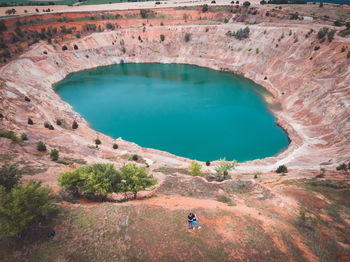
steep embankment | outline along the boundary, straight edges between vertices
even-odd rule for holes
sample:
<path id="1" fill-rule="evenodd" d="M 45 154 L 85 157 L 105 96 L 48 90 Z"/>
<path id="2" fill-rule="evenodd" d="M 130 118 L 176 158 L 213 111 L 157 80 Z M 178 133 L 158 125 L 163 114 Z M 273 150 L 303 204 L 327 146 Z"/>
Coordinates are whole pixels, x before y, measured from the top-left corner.
<path id="1" fill-rule="evenodd" d="M 189 161 L 158 150 L 140 148 L 135 144 L 118 139 L 119 150 L 112 150 L 113 140 L 89 128 L 88 124 L 66 103 L 62 101 L 52 88 L 52 84 L 61 80 L 69 73 L 95 67 L 119 63 L 141 63 L 148 62 L 193 64 L 219 70 L 231 71 L 243 75 L 268 89 L 282 105 L 282 109 L 273 111 L 279 123 L 289 134 L 291 141 L 290 147 L 276 157 L 243 163 L 237 170 L 264 171 L 275 169 L 280 163 L 292 168 L 319 168 L 320 163 L 333 165 L 350 158 L 349 140 L 350 136 L 349 106 L 350 98 L 350 60 L 339 50 L 344 46 L 350 49 L 350 40 L 336 37 L 330 44 L 320 44 L 313 32 L 309 38 L 305 37 L 311 26 L 298 24 L 290 25 L 263 23 L 250 26 L 250 38 L 240 41 L 224 34 L 229 30 L 236 30 L 246 25 L 240 24 L 231 24 L 204 26 L 171 26 L 149 27 L 143 32 L 142 28 L 128 28 L 108 32 L 96 33 L 66 44 L 69 50 L 62 52 L 62 45 L 55 46 L 39 43 L 16 60 L 1 68 L 1 99 L 0 104 L 4 117 L 2 125 L 19 133 L 25 131 L 32 138 L 23 146 L 28 153 L 36 141 L 43 140 L 50 147 L 58 148 L 62 154 L 68 154 L 91 161 L 121 160 L 125 153 L 136 153 L 149 160 L 156 166 L 186 167 Z M 58 125 L 53 131 L 43 128 L 44 122 L 55 123 L 56 119 L 64 119 L 69 128 L 74 119 L 78 121 L 80 127 L 75 130 Z M 102 144 L 98 150 L 88 146 L 97 136 L 102 140 Z M 27 125 L 28 116 L 36 123 L 32 126 Z M 190 33 L 190 41 L 184 42 L 185 33 Z M 24 101 L 24 95 L 32 98 L 30 103 Z M 160 34 L 165 34 L 165 41 L 160 43 Z M 320 50 L 314 51 L 315 45 L 321 45 Z M 314 25 L 313 29 L 317 32 L 320 26 Z M 73 49 L 74 44 L 78 45 L 78 50 Z"/>

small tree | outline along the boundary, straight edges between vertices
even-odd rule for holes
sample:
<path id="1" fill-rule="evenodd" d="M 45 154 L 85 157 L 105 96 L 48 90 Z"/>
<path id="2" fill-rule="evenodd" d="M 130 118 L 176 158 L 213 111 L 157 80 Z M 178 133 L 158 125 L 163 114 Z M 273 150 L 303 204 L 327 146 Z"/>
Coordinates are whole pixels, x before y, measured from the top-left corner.
<path id="1" fill-rule="evenodd" d="M 75 43 L 74 46 L 74 50 L 78 50 L 78 47 Z"/>
<path id="2" fill-rule="evenodd" d="M 202 7 L 202 12 L 207 12 L 208 10 L 209 9 L 207 4 L 204 4 Z"/>
<path id="3" fill-rule="evenodd" d="M 97 146 L 101 144 L 101 140 L 97 138 L 97 139 L 94 140 L 96 145 Z"/>
<path id="4" fill-rule="evenodd" d="M 94 164 L 89 166 L 80 167 L 76 169 L 71 172 L 67 172 L 61 173 L 58 179 L 59 185 L 68 191 L 74 194 L 78 194 L 88 196 L 92 196 L 101 200 L 105 200 L 108 194 L 114 192 L 118 193 L 121 189 L 121 178 L 120 173 L 115 168 L 113 164 Z"/>
<path id="5" fill-rule="evenodd" d="M 37 150 L 41 152 L 45 152 L 47 149 L 46 150 L 46 145 L 41 141 L 40 140 L 37 144 Z"/>
<path id="6" fill-rule="evenodd" d="M 118 144 L 114 143 L 113 145 L 113 149 L 118 149 Z"/>
<path id="7" fill-rule="evenodd" d="M 54 148 L 54 150 L 53 148 L 50 152 L 50 157 L 52 161 L 57 161 L 59 157 L 59 152 L 58 150 Z"/>
<path id="8" fill-rule="evenodd" d="M 208 159 L 206 162 L 206 166 L 210 166 L 211 163 Z"/>
<path id="9" fill-rule="evenodd" d="M 78 124 L 75 120 L 74 122 L 73 120 L 72 129 L 77 129 L 79 125 Z"/>
<path id="10" fill-rule="evenodd" d="M 150 11 L 145 9 L 141 9 L 140 12 L 140 14 L 142 18 L 146 18 L 148 14 Z"/>
<path id="11" fill-rule="evenodd" d="M 148 175 L 146 171 L 146 166 L 137 167 L 134 163 L 127 163 L 129 164 L 123 166 L 121 169 L 121 176 L 124 182 L 126 183 L 122 183 L 122 190 L 125 192 L 133 192 L 134 196 L 135 200 L 138 192 L 145 189 L 153 186 L 157 183 L 157 179 L 155 179 L 152 175 Z"/>
<path id="12" fill-rule="evenodd" d="M 288 173 L 288 170 L 286 166 L 284 165 L 280 165 L 276 170 L 277 173 Z"/>
<path id="13" fill-rule="evenodd" d="M 190 35 L 191 34 L 187 33 L 185 35 L 185 40 L 187 43 L 190 39 Z"/>
<path id="14" fill-rule="evenodd" d="M 193 176 L 201 176 L 202 174 L 202 170 L 201 172 L 202 166 L 195 161 L 191 161 L 190 165 L 188 169 L 189 173 Z"/>
<path id="15" fill-rule="evenodd" d="M 28 123 L 29 125 L 33 125 L 34 124 L 31 118 L 28 118 L 27 124 Z"/>
<path id="16" fill-rule="evenodd" d="M 62 120 L 60 119 L 56 119 L 56 124 L 59 126 L 63 125 L 62 124 Z"/>
<path id="17" fill-rule="evenodd" d="M 12 237 L 24 231 L 32 221 L 38 218 L 49 215 L 51 213 L 57 210 L 55 205 L 52 202 L 52 196 L 50 195 L 51 191 L 49 187 L 45 186 L 41 186 L 41 183 L 36 181 L 31 181 L 26 185 L 18 184 L 12 188 L 10 192 L 7 192 L 4 187 L 0 186 L 0 231 L 6 236 Z"/>
<path id="18" fill-rule="evenodd" d="M 28 138 L 26 134 L 27 133 L 22 133 L 21 136 L 22 141 L 24 141 L 28 140 Z"/>
<path id="19" fill-rule="evenodd" d="M 229 178 L 229 171 L 234 169 L 236 167 L 237 163 L 237 161 L 233 160 L 232 163 L 228 161 L 227 162 L 225 158 L 221 159 L 220 159 L 219 163 L 215 168 L 217 175 L 217 177 L 221 180 L 225 180 Z"/>
<path id="20" fill-rule="evenodd" d="M 64 51 L 68 49 L 66 45 L 63 45 L 62 47 L 62 51 Z"/>
<path id="21" fill-rule="evenodd" d="M 1 167 L 0 172 L 0 186 L 2 186 L 8 191 L 10 191 L 19 181 L 21 177 L 21 175 L 18 169 L 18 168 L 17 164 L 11 164 L 13 165 L 7 164 L 5 164 Z"/>
<path id="22" fill-rule="evenodd" d="M 162 34 L 160 35 L 160 39 L 162 42 L 166 39 L 165 38 L 164 34 Z"/>
<path id="23" fill-rule="evenodd" d="M 249 1 L 245 1 L 243 4 L 244 7 L 248 8 L 250 6 L 250 2 Z"/>

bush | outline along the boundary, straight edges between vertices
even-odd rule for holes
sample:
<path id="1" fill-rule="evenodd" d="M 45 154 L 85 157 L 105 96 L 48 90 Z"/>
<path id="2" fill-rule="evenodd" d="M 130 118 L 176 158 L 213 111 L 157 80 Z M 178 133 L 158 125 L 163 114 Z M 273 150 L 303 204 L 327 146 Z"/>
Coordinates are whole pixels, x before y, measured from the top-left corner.
<path id="1" fill-rule="evenodd" d="M 192 161 L 188 169 L 189 173 L 193 176 L 201 176 L 202 174 L 202 170 L 201 172 L 202 166 L 195 161 Z"/>
<path id="2" fill-rule="evenodd" d="M 108 22 L 107 21 L 106 28 L 110 30 L 114 30 L 115 28 L 115 27 L 112 23 Z"/>
<path id="3" fill-rule="evenodd" d="M 243 6 L 247 8 L 248 7 L 250 6 L 250 2 L 249 1 L 245 1 L 243 4 Z"/>
<path id="4" fill-rule="evenodd" d="M 232 200 L 228 197 L 224 195 L 220 195 L 217 197 L 217 201 L 228 204 L 230 206 L 234 205 L 233 204 Z"/>
<path id="5" fill-rule="evenodd" d="M 21 175 L 18 169 L 18 168 L 17 164 L 11 164 L 13 165 L 7 164 L 5 164 L 1 167 L 0 172 L 0 186 L 4 187 L 7 190 L 5 191 L 10 191 L 19 181 L 21 177 Z"/>
<path id="6" fill-rule="evenodd" d="M 50 152 L 50 157 L 52 161 L 57 161 L 59 157 L 59 152 L 58 150 L 54 148 L 54 150 L 53 148 Z"/>
<path id="7" fill-rule="evenodd" d="M 207 4 L 204 4 L 202 7 L 202 12 L 207 12 L 208 10 L 209 9 Z"/>
<path id="8" fill-rule="evenodd" d="M 113 145 L 113 149 L 118 149 L 118 144 L 114 143 Z"/>
<path id="9" fill-rule="evenodd" d="M 163 42 L 165 39 L 165 37 L 162 33 L 160 36 L 160 40 Z"/>
<path id="10" fill-rule="evenodd" d="M 142 18 L 146 18 L 148 14 L 150 11 L 145 9 L 141 9 L 140 12 L 140 14 Z"/>
<path id="11" fill-rule="evenodd" d="M 320 49 L 320 46 L 315 46 L 314 49 L 316 51 Z"/>
<path id="12" fill-rule="evenodd" d="M 287 167 L 284 165 L 280 165 L 276 170 L 277 173 L 288 173 Z"/>
<path id="13" fill-rule="evenodd" d="M 229 21 L 226 17 L 224 20 L 224 23 L 228 23 Z"/>
<path id="14" fill-rule="evenodd" d="M 64 51 L 68 49 L 66 45 L 63 45 L 62 47 L 62 51 Z"/>
<path id="15" fill-rule="evenodd" d="M 229 174 L 228 172 L 236 167 L 237 163 L 234 159 L 232 162 L 233 163 L 231 163 L 224 158 L 222 159 L 220 159 L 219 163 L 215 168 L 217 177 L 221 180 L 225 180 L 229 178 Z"/>
<path id="16" fill-rule="evenodd" d="M 139 157 L 137 154 L 134 154 L 132 157 L 133 162 L 134 161 L 138 161 Z"/>
<path id="17" fill-rule="evenodd" d="M 206 161 L 206 166 L 210 166 L 210 164 L 211 164 L 209 160 Z"/>
<path id="18" fill-rule="evenodd" d="M 25 96 L 25 101 L 30 102 L 31 101 L 29 97 Z"/>
<path id="19" fill-rule="evenodd" d="M 41 141 L 40 140 L 37 144 L 37 150 L 41 152 L 45 152 L 47 149 L 45 144 Z"/>
<path id="20" fill-rule="evenodd" d="M 0 137 L 2 137 L 10 139 L 15 142 L 20 142 L 21 140 L 20 138 L 16 136 L 16 135 L 13 131 L 9 131 L 1 129 L 0 130 Z"/>
<path id="21" fill-rule="evenodd" d="M 87 197 L 92 196 L 101 200 L 105 200 L 108 194 L 115 192 L 117 193 L 121 191 L 121 177 L 120 173 L 115 168 L 113 164 L 95 164 L 88 166 L 80 167 L 70 172 L 68 171 L 60 174 L 58 179 L 59 185 L 65 189 L 75 195 L 83 195 Z"/>
<path id="22" fill-rule="evenodd" d="M 336 30 L 330 30 L 327 35 L 328 37 L 328 41 L 331 42 L 332 42 L 332 41 L 334 38 L 334 36 L 336 32 Z"/>
<path id="23" fill-rule="evenodd" d="M 343 46 L 341 49 L 342 54 L 344 51 L 345 53 L 346 48 Z"/>
<path id="24" fill-rule="evenodd" d="M 77 129 L 79 125 L 78 124 L 75 120 L 74 122 L 73 120 L 72 129 Z"/>
<path id="25" fill-rule="evenodd" d="M 62 120 L 58 119 L 56 119 L 56 124 L 59 126 L 63 125 L 62 124 Z"/>
<path id="26" fill-rule="evenodd" d="M 31 118 L 28 118 L 27 122 L 29 125 L 33 125 L 34 124 Z"/>
<path id="27" fill-rule="evenodd" d="M 348 169 L 347 165 L 345 164 L 347 163 L 341 163 L 343 164 L 339 164 L 336 168 L 336 170 L 341 171 L 339 170 L 347 171 Z"/>
<path id="28" fill-rule="evenodd" d="M 188 42 L 190 39 L 190 35 L 191 34 L 187 33 L 185 35 L 185 42 Z"/>
<path id="29" fill-rule="evenodd" d="M 327 34 L 328 34 L 329 29 L 326 27 L 324 27 L 320 29 L 317 35 L 318 39 L 321 39 L 325 37 L 326 35 Z"/>
<path id="30" fill-rule="evenodd" d="M 56 206 L 52 203 L 51 190 L 46 186 L 41 186 L 41 182 L 30 181 L 27 185 L 18 184 L 12 188 L 10 192 L 7 192 L 4 187 L 0 186 L 0 230 L 4 236 L 11 237 L 21 233 L 27 228 L 30 223 L 40 218 L 48 215 L 56 210 Z"/>
<path id="31" fill-rule="evenodd" d="M 75 43 L 74 46 L 74 50 L 78 50 L 78 47 Z"/>
<path id="32" fill-rule="evenodd" d="M 338 27 L 343 26 L 343 22 L 340 20 L 336 20 L 334 23 L 334 25 Z"/>
<path id="33" fill-rule="evenodd" d="M 26 134 L 27 133 L 22 133 L 21 136 L 21 140 L 24 141 L 28 140 L 28 138 Z"/>
<path id="34" fill-rule="evenodd" d="M 250 29 L 247 27 L 243 28 L 245 29 L 240 29 L 235 32 L 232 33 L 234 34 L 232 34 L 236 39 L 241 40 L 249 37 Z"/>
<path id="35" fill-rule="evenodd" d="M 146 171 L 146 166 L 138 167 L 133 163 L 127 163 L 129 164 L 123 166 L 120 171 L 121 171 L 121 176 L 124 182 L 122 185 L 121 190 L 124 192 L 133 192 L 134 196 L 135 200 L 138 192 L 145 189 L 153 186 L 158 183 L 157 182 L 157 178 L 156 180 L 152 175 L 148 175 Z"/>
<path id="36" fill-rule="evenodd" d="M 96 145 L 100 145 L 101 144 L 101 140 L 97 138 L 97 139 L 94 140 L 94 141 Z"/>

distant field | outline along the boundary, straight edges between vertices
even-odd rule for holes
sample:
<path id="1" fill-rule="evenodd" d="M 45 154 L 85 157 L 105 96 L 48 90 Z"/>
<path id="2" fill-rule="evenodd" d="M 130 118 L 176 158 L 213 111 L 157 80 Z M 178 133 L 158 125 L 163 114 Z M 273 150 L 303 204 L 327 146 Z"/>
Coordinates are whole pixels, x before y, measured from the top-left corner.
<path id="1" fill-rule="evenodd" d="M 115 3 L 126 2 L 138 2 L 151 1 L 155 1 L 153 0 L 132 0 L 134 1 L 128 0 L 89 0 L 78 2 L 80 1 L 74 0 L 48 0 L 50 1 L 44 0 L 18 0 L 14 1 L 0 0 L 0 5 L 2 5 L 6 4 L 10 6 L 13 5 L 72 5 L 78 3 L 80 3 L 80 5 L 84 5 L 103 4 Z"/>

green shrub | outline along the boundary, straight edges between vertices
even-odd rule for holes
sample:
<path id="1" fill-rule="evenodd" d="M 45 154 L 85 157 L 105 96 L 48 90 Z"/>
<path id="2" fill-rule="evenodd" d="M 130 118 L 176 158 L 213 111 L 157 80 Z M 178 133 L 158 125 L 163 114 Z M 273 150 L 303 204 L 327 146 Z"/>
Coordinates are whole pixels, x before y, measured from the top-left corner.
<path id="1" fill-rule="evenodd" d="M 0 129 L 0 137 L 2 137 L 10 139 L 15 142 L 20 142 L 21 140 L 20 138 L 16 136 L 16 135 L 13 131 L 9 131 L 2 129 Z"/>
<path id="2" fill-rule="evenodd" d="M 101 140 L 97 138 L 97 139 L 94 140 L 96 145 L 100 145 L 101 144 Z"/>
<path id="3" fill-rule="evenodd" d="M 188 169 L 189 173 L 193 176 L 201 176 L 202 174 L 202 170 L 201 172 L 202 166 L 200 164 L 195 161 L 192 161 Z"/>
<path id="4" fill-rule="evenodd" d="M 165 38 L 164 34 L 162 34 L 160 35 L 160 39 L 162 42 L 166 39 Z"/>
<path id="5" fill-rule="evenodd" d="M 29 97 L 25 96 L 25 101 L 30 102 L 31 101 Z"/>
<path id="6" fill-rule="evenodd" d="M 54 150 L 53 148 L 50 152 L 50 157 L 52 161 L 57 161 L 59 157 L 59 152 L 58 150 L 54 148 Z"/>
<path id="7" fill-rule="evenodd" d="M 41 152 L 45 152 L 47 149 L 45 144 L 41 141 L 40 140 L 37 144 L 37 150 Z"/>
<path id="8" fill-rule="evenodd" d="M 217 197 L 217 201 L 228 204 L 230 206 L 234 205 L 233 204 L 232 200 L 228 197 L 224 195 L 220 195 Z"/>
<path id="9" fill-rule="evenodd" d="M 113 192 L 121 192 L 121 177 L 120 173 L 115 168 L 113 164 L 94 164 L 89 166 L 80 167 L 70 172 L 61 173 L 58 179 L 59 185 L 65 189 L 75 194 L 86 196 L 92 196 L 101 200 L 105 200 L 107 195 Z"/>
<path id="10" fill-rule="evenodd" d="M 68 49 L 66 45 L 63 45 L 62 47 L 62 51 L 64 51 Z"/>
<path id="11" fill-rule="evenodd" d="M 79 125 L 78 124 L 75 120 L 74 122 L 73 120 L 72 129 L 77 129 Z"/>
<path id="12" fill-rule="evenodd" d="M 249 37 L 250 30 L 249 27 L 245 27 L 243 30 L 242 28 L 238 30 L 237 31 L 232 33 L 232 34 L 236 39 L 241 40 Z"/>
<path id="13" fill-rule="evenodd" d="M 0 186 L 0 230 L 4 236 L 11 237 L 21 233 L 27 228 L 29 224 L 37 219 L 48 215 L 57 210 L 55 205 L 52 203 L 51 190 L 46 186 L 41 186 L 41 182 L 29 181 L 29 183 L 25 185 L 18 184 L 12 188 L 8 193 L 4 187 Z"/>
<path id="14" fill-rule="evenodd" d="M 114 143 L 113 145 L 113 149 L 118 149 L 118 144 Z"/>
<path id="15" fill-rule="evenodd" d="M 27 122 L 29 125 L 33 125 L 34 124 L 31 118 L 28 118 Z"/>
<path id="16" fill-rule="evenodd" d="M 250 2 L 249 1 L 245 1 L 243 4 L 243 6 L 247 8 L 248 7 L 250 6 Z"/>
<path id="17" fill-rule="evenodd" d="M 318 39 L 321 39 L 325 37 L 326 35 L 327 33 L 328 35 L 329 28 L 325 27 L 324 27 L 320 29 L 317 35 Z"/>
<path id="18" fill-rule="evenodd" d="M 185 35 L 185 42 L 188 42 L 190 39 L 190 35 L 191 34 L 187 33 Z"/>
<path id="19" fill-rule="evenodd" d="M 59 126 L 63 125 L 62 124 L 62 120 L 58 119 L 56 119 L 56 124 Z"/>
<path id="20" fill-rule="evenodd" d="M 208 159 L 206 162 L 206 166 L 210 166 L 211 163 Z"/>
<path id="21" fill-rule="evenodd" d="M 334 38 L 334 36 L 336 32 L 336 30 L 330 30 L 327 34 L 328 39 L 329 43 L 330 41 L 331 43 Z"/>
<path id="22" fill-rule="evenodd" d="M 225 180 L 229 178 L 229 171 L 234 169 L 236 167 L 237 163 L 234 159 L 232 162 L 233 163 L 231 163 L 224 158 L 222 159 L 220 159 L 219 163 L 215 168 L 216 172 L 216 176 L 221 180 Z"/>
<path id="23" fill-rule="evenodd" d="M 115 27 L 112 23 L 108 22 L 107 21 L 106 28 L 110 30 L 114 30 L 115 28 Z"/>
<path id="24" fill-rule="evenodd" d="M 339 26 L 338 27 L 343 25 L 343 24 L 342 20 L 336 20 L 334 23 L 335 26 Z"/>
<path id="25" fill-rule="evenodd" d="M 345 53 L 346 48 L 343 46 L 341 49 L 342 54 L 344 51 Z"/>
<path id="26" fill-rule="evenodd" d="M 205 29 L 205 32 L 208 32 L 209 30 L 209 28 L 207 26 Z"/>
<path id="27" fill-rule="evenodd" d="M 21 136 L 21 140 L 24 141 L 28 140 L 28 138 L 26 134 L 27 133 L 22 133 Z"/>
<path id="28" fill-rule="evenodd" d="M 228 23 L 229 21 L 226 17 L 224 20 L 224 23 Z"/>
<path id="29" fill-rule="evenodd" d="M 139 157 L 137 154 L 134 154 L 132 157 L 133 162 L 134 161 L 138 161 Z"/>
<path id="30" fill-rule="evenodd" d="M 347 171 L 348 169 L 347 165 L 345 164 L 347 163 L 341 163 L 343 164 L 339 164 L 336 168 L 336 170 L 341 171 L 339 170 Z"/>
<path id="31" fill-rule="evenodd" d="M 133 192 L 134 196 L 135 200 L 138 192 L 145 189 L 153 186 L 157 183 L 157 179 L 155 179 L 152 175 L 148 175 L 146 171 L 146 166 L 138 167 L 133 163 L 127 163 L 129 164 L 123 166 L 120 171 L 121 171 L 121 178 L 126 182 L 122 183 L 122 188 L 121 188 L 123 192 Z"/>
<path id="32" fill-rule="evenodd" d="M 17 164 L 11 164 L 13 165 L 7 164 L 5 164 L 1 167 L 0 172 L 0 186 L 4 187 L 7 190 L 5 191 L 10 191 L 19 181 L 21 177 L 21 173 L 19 172 Z"/>
<path id="33" fill-rule="evenodd" d="M 320 46 L 315 46 L 314 49 L 316 51 L 320 49 Z"/>
<path id="34" fill-rule="evenodd" d="M 74 50 L 78 50 L 78 47 L 75 43 L 74 46 Z"/>
<path id="35" fill-rule="evenodd" d="M 288 173 L 287 167 L 284 165 L 280 165 L 276 170 L 277 173 Z"/>
<path id="36" fill-rule="evenodd" d="M 146 9 L 141 9 L 140 12 L 140 14 L 142 18 L 146 18 L 147 17 L 149 12 L 151 11 Z"/>
<path id="37" fill-rule="evenodd" d="M 208 10 L 209 9 L 207 4 L 204 4 L 202 7 L 202 12 L 207 12 Z"/>

